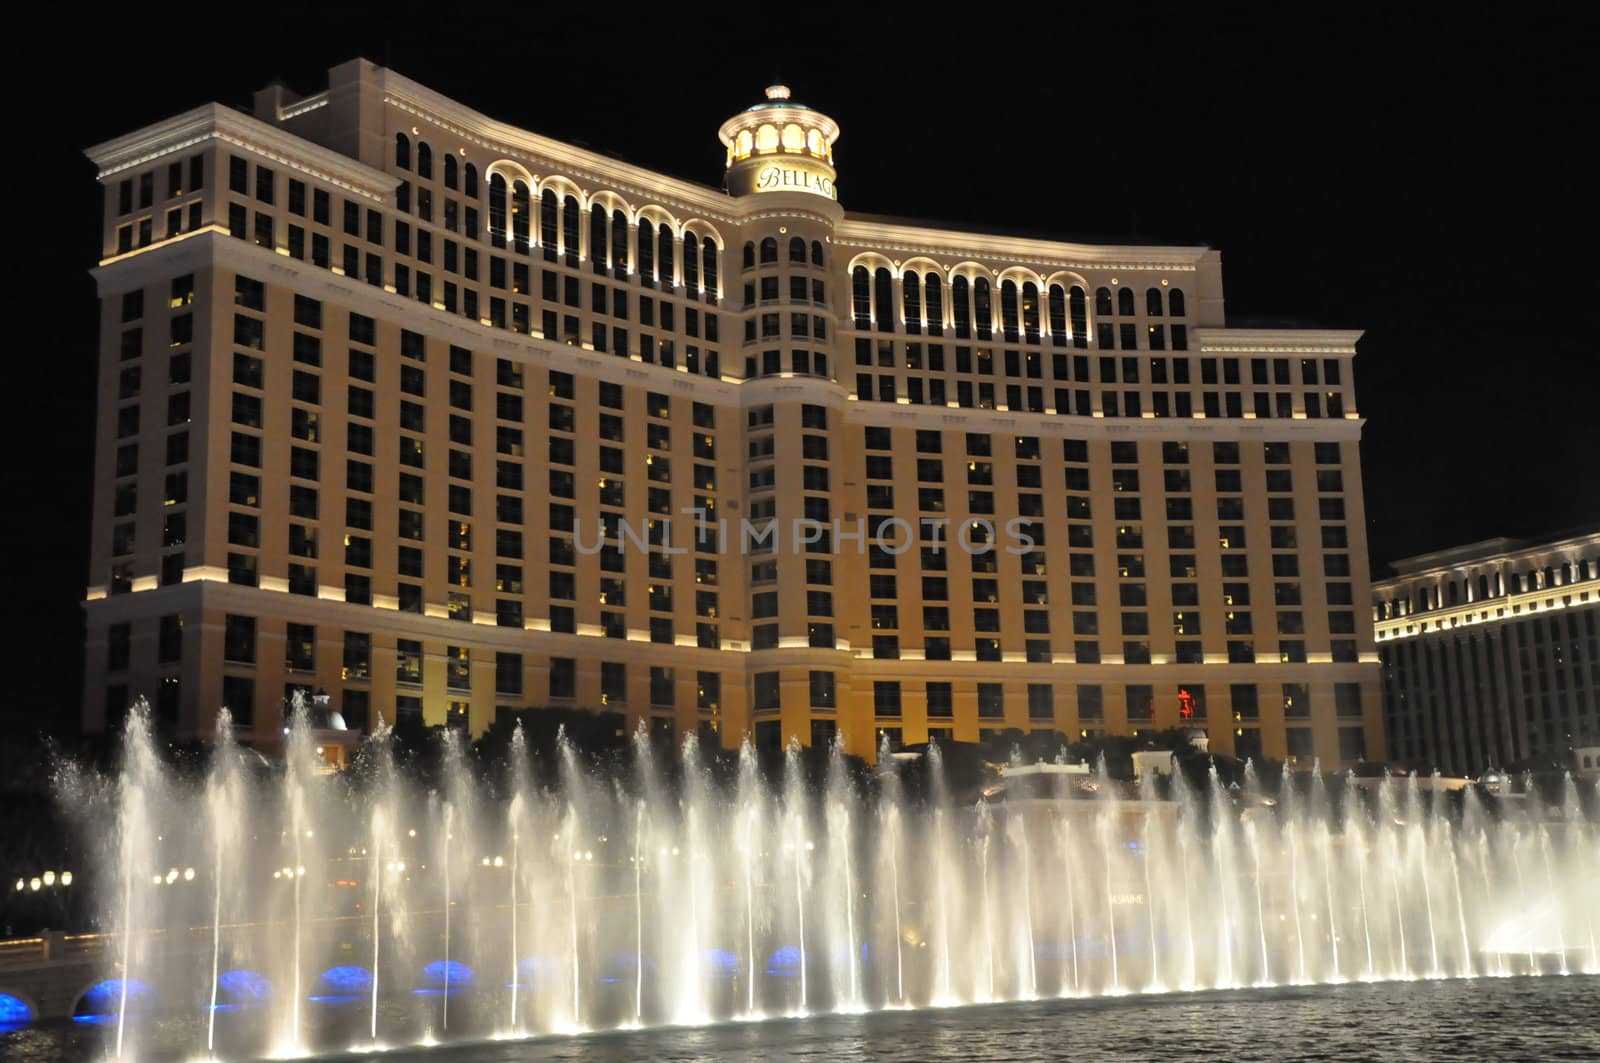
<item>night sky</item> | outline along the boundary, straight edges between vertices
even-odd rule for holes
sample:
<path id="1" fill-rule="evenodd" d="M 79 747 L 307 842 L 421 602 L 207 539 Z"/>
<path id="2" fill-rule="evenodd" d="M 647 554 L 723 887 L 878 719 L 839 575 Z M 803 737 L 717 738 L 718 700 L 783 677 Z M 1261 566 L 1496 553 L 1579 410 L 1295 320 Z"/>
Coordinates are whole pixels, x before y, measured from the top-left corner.
<path id="1" fill-rule="evenodd" d="M 1063 238 L 1206 244 L 1222 250 L 1228 323 L 1366 329 L 1355 365 L 1372 565 L 1496 535 L 1536 535 L 1600 519 L 1600 433 L 1592 423 L 1600 390 L 1600 314 L 1590 258 L 1595 232 L 1593 61 L 1576 26 L 1516 27 L 1513 16 L 1486 19 L 1482 32 L 1392 7 L 1377 17 L 1334 6 L 1324 24 L 1286 22 L 1278 5 L 1236 18 L 1191 18 L 1148 5 L 972 5 L 962 14 L 929 3 L 883 13 L 865 4 L 767 4 L 730 8 L 726 33 L 709 6 L 659 5 L 678 19 L 654 25 L 598 5 L 572 5 L 584 18 L 564 19 L 552 5 L 482 7 L 363 5 L 364 19 L 286 5 L 250 9 L 254 26 L 224 31 L 175 8 L 161 16 L 128 9 L 91 27 L 11 38 L 13 216 L 13 304 L 11 434 L 12 559 L 22 587 L 11 614 L 30 634 L 3 710 L 67 731 L 77 718 L 92 459 L 97 299 L 88 273 L 98 250 L 101 192 L 83 148 L 211 100 L 240 105 L 273 78 L 305 93 L 322 89 L 327 66 L 363 54 L 502 121 L 713 186 L 721 180 L 718 125 L 776 79 L 840 122 L 839 190 L 847 209 Z"/>

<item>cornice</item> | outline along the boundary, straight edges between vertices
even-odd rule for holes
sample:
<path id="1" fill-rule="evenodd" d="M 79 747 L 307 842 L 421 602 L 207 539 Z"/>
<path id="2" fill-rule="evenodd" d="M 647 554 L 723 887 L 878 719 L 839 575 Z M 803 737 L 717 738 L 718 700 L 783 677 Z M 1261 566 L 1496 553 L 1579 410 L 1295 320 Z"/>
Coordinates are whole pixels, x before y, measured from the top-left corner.
<path id="1" fill-rule="evenodd" d="M 1205 247 L 1182 247 L 1102 246 L 990 235 L 977 232 L 954 232 L 936 228 L 848 216 L 835 230 L 835 243 L 864 249 L 956 259 L 1003 260 L 1008 264 L 1026 264 L 1047 269 L 1105 269 L 1194 271 L 1212 250 Z"/>
<path id="2" fill-rule="evenodd" d="M 1410 638 L 1433 636 L 1460 630 L 1524 619 L 1568 608 L 1595 607 L 1600 604 L 1600 584 L 1591 581 L 1538 589 L 1517 594 L 1484 599 L 1463 605 L 1375 621 L 1375 637 L 1380 645 Z M 1379 585 L 1373 585 L 1375 597 L 1379 594 Z"/>
<path id="3" fill-rule="evenodd" d="M 1395 561 L 1394 566 L 1410 566 L 1390 577 L 1373 583 L 1374 595 L 1389 594 L 1415 587 L 1432 585 L 1441 578 L 1506 567 L 1515 567 L 1519 564 L 1585 556 L 1586 551 L 1600 552 L 1600 531 L 1545 541 L 1501 538 Z M 1499 547 L 1484 552 L 1484 547 Z"/>
<path id="4" fill-rule="evenodd" d="M 1356 344 L 1364 334 L 1363 330 L 1298 329 L 1263 329 L 1198 327 L 1191 332 L 1201 351 L 1219 353 L 1273 353 L 1356 354 Z"/>
<path id="5" fill-rule="evenodd" d="M 216 103 L 210 103 L 85 150 L 85 154 L 97 165 L 102 182 L 133 167 L 216 140 L 259 155 L 273 162 L 372 200 L 387 201 L 400 179 L 251 116 Z"/>
<path id="6" fill-rule="evenodd" d="M 581 177 L 625 194 L 674 206 L 686 212 L 733 225 L 743 220 L 735 199 L 714 188 L 670 177 L 495 120 L 387 68 L 378 72 L 386 104 L 491 151 L 526 162 L 555 164 L 565 175 Z"/>

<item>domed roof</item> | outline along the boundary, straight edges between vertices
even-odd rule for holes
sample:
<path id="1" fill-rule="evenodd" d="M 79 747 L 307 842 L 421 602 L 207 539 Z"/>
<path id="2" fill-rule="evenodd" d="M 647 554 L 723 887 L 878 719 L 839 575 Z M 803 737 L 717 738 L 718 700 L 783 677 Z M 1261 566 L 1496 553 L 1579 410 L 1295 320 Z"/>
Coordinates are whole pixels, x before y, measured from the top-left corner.
<path id="1" fill-rule="evenodd" d="M 324 690 L 320 689 L 306 699 L 306 718 L 310 726 L 315 730 L 347 731 L 348 727 L 341 713 L 331 704 L 331 696 Z"/>
<path id="2" fill-rule="evenodd" d="M 787 85 L 775 84 L 764 88 L 766 102 L 758 103 L 746 108 L 747 113 L 779 108 L 786 108 L 794 110 L 807 111 L 812 110 L 808 106 L 792 101 L 792 91 Z"/>

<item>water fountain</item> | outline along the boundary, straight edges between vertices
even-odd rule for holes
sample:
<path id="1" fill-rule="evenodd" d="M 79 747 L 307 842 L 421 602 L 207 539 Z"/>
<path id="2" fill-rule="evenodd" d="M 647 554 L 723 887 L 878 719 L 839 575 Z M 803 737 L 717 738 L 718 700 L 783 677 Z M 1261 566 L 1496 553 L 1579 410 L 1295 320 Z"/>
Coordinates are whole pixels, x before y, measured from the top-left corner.
<path id="1" fill-rule="evenodd" d="M 129 717 L 122 770 L 113 780 L 77 779 L 75 799 L 117 827 L 97 838 L 101 922 L 112 936 L 107 1051 L 130 1058 L 154 1037 L 154 1012 L 206 1014 L 185 1054 L 226 1058 L 432 1042 L 436 1037 L 517 1037 L 596 1029 L 1031 998 L 1341 981 L 1600 971 L 1594 911 L 1600 907 L 1600 839 L 1573 781 L 1550 809 L 1529 798 L 1521 811 L 1468 794 L 1449 804 L 1421 780 L 1263 782 L 1248 770 L 1237 789 L 1217 777 L 1121 783 L 1101 764 L 1038 795 L 954 793 L 937 749 L 924 762 L 925 785 L 906 786 L 887 755 L 873 780 L 854 773 L 839 751 L 810 762 L 797 747 L 766 763 L 748 746 L 725 760 L 691 740 L 674 749 L 639 735 L 627 766 L 601 773 L 563 738 L 537 786 L 523 736 L 512 738 L 511 768 L 477 766 L 458 736 L 446 735 L 435 782 L 416 782 L 380 734 L 344 777 L 323 771 L 302 713 L 290 725 L 283 765 L 247 767 L 223 722 L 204 778 L 189 782 L 165 767 L 142 709 Z"/>

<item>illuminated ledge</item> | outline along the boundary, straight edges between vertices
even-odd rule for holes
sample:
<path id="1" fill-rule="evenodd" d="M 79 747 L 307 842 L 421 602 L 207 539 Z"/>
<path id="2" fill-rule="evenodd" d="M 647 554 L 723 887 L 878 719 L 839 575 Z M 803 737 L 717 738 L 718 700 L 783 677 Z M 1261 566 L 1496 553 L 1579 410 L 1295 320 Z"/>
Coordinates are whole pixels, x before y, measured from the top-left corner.
<path id="1" fill-rule="evenodd" d="M 1595 592 L 1597 585 L 1593 580 L 1583 584 L 1571 584 L 1510 596 L 1488 599 L 1452 609 L 1424 612 L 1377 623 L 1376 636 L 1381 643 L 1456 630 L 1460 628 L 1499 623 L 1571 607 L 1580 607 L 1600 602 Z"/>
<path id="2" fill-rule="evenodd" d="M 1221 328 L 1201 326 L 1191 332 L 1198 351 L 1204 353 L 1353 355 L 1357 343 L 1363 335 L 1362 330 Z"/>
<path id="3" fill-rule="evenodd" d="M 179 152 L 186 152 L 218 141 L 261 156 L 279 166 L 320 180 L 368 200 L 385 203 L 400 179 L 235 109 L 213 102 L 134 132 L 91 147 L 84 152 L 98 166 L 98 178 L 103 181 L 125 171 Z"/>

